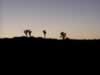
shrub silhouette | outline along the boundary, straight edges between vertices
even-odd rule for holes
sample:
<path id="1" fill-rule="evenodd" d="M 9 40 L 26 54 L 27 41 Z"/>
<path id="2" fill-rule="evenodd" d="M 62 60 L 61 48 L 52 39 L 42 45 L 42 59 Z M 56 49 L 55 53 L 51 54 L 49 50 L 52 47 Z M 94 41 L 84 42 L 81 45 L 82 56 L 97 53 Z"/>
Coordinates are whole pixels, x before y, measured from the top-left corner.
<path id="1" fill-rule="evenodd" d="M 66 38 L 66 33 L 65 32 L 62 32 L 61 31 L 60 36 L 64 41 Z"/>
<path id="2" fill-rule="evenodd" d="M 31 35 L 32 31 L 30 30 L 24 30 L 24 33 L 26 37 L 31 37 Z"/>
<path id="3" fill-rule="evenodd" d="M 43 32 L 44 38 L 46 38 L 46 34 L 47 34 L 46 30 L 41 31 Z"/>

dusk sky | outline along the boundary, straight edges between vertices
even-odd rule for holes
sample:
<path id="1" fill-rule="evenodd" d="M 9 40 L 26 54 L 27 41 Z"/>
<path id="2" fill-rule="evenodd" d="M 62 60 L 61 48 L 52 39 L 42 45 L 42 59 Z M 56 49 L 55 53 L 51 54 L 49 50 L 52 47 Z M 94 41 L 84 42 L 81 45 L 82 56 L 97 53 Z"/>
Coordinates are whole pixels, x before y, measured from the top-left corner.
<path id="1" fill-rule="evenodd" d="M 0 37 L 9 37 L 20 36 L 24 35 L 23 31 L 25 30 L 23 29 L 30 29 L 33 31 L 32 34 L 34 36 L 39 37 L 37 36 L 42 36 L 42 30 L 46 29 L 47 31 L 47 36 L 53 38 L 59 38 L 59 33 L 63 31 L 64 32 L 68 33 L 68 35 L 70 38 L 85 39 L 89 39 L 100 38 L 100 0 L 0 0 Z"/>

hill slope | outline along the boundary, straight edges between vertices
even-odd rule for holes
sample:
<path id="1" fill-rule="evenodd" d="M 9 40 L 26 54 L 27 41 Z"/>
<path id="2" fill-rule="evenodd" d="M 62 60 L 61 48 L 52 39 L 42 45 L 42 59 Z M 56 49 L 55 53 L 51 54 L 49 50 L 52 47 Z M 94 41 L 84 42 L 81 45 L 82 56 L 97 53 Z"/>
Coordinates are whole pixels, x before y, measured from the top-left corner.
<path id="1" fill-rule="evenodd" d="M 50 39 L 37 38 L 31 37 L 32 38 L 23 37 L 14 37 L 16 38 L 6 39 L 0 39 L 0 46 L 4 47 L 2 48 L 8 48 L 6 47 L 11 48 L 21 48 L 25 49 L 23 48 L 28 49 L 32 49 L 30 50 L 35 49 L 65 49 L 63 50 L 68 49 L 91 49 L 95 48 L 99 49 L 100 47 L 100 40 L 70 40 L 66 39 L 68 40 L 64 40 Z"/>

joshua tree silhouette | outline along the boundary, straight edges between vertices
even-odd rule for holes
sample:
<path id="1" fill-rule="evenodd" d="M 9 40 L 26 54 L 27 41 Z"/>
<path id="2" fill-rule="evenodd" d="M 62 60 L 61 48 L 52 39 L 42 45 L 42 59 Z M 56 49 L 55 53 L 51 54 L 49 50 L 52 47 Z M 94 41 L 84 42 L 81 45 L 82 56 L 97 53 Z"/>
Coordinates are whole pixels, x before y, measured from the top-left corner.
<path id="1" fill-rule="evenodd" d="M 47 34 L 46 30 L 41 31 L 43 32 L 44 38 L 46 38 L 46 34 Z"/>
<path id="2" fill-rule="evenodd" d="M 66 38 L 66 33 L 65 32 L 62 32 L 61 31 L 60 36 L 64 41 Z"/>
<path id="3" fill-rule="evenodd" d="M 31 35 L 32 31 L 30 30 L 24 30 L 24 35 L 25 33 L 26 37 L 31 37 Z"/>

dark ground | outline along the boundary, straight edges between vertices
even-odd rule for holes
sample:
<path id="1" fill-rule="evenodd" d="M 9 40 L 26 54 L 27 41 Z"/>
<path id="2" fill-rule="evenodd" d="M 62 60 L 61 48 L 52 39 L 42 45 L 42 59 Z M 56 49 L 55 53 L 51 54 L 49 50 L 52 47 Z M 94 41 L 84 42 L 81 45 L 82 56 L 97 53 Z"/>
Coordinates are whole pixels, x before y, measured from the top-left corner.
<path id="1" fill-rule="evenodd" d="M 33 51 L 38 49 L 43 51 L 44 50 L 48 50 L 46 51 L 50 50 L 52 51 L 59 50 L 63 51 L 64 50 L 68 51 L 69 50 L 82 50 L 80 49 L 84 50 L 83 49 L 85 50 L 98 49 L 99 51 L 100 47 L 100 40 L 78 40 L 68 39 L 64 40 L 50 39 L 37 38 L 31 37 L 32 38 L 22 37 L 14 37 L 16 38 L 12 38 L 6 39 L 8 38 L 2 39 L 0 39 L 0 47 L 3 47 L 0 49 L 12 49 L 16 50 L 14 49 L 20 50 L 21 49 L 22 50 L 23 48 L 23 51 L 27 49 L 28 50 L 33 50 Z"/>
<path id="2" fill-rule="evenodd" d="M 8 70 L 11 66 L 14 68 L 18 67 L 20 69 L 19 67 L 25 68 L 26 69 L 26 67 L 31 67 L 37 69 L 37 68 L 42 70 L 44 67 L 45 65 L 45 69 L 51 67 L 53 70 L 54 68 L 55 67 L 59 69 L 59 67 L 63 67 L 68 68 L 68 70 L 72 69 L 76 70 L 76 68 L 79 68 L 81 70 L 80 68 L 85 68 L 88 72 L 88 67 L 92 69 L 94 65 L 96 65 L 98 63 L 99 59 L 100 51 L 99 53 L 100 47 L 100 40 L 69 40 L 70 39 L 65 40 L 49 39 L 38 38 L 30 37 L 32 38 L 20 37 L 14 37 L 16 38 L 6 39 L 0 39 L 0 53 L 1 59 L 0 59 L 2 63 L 5 66 L 8 66 Z M 64 68 L 60 68 L 60 69 L 64 69 L 65 70 Z M 27 69 L 31 69 L 29 68 L 27 68 Z M 2 67 L 4 68 L 6 67 Z"/>
<path id="3" fill-rule="evenodd" d="M 19 57 L 28 58 L 26 57 L 31 58 L 35 57 L 38 58 L 36 57 L 42 58 L 46 58 L 47 56 L 47 60 L 49 57 L 55 57 L 59 58 L 63 57 L 64 59 L 64 57 L 71 58 L 79 58 L 81 59 L 83 57 L 94 57 L 92 58 L 97 57 L 99 57 L 100 51 L 99 53 L 100 47 L 100 40 L 76 40 L 68 39 L 64 40 L 50 39 L 37 38 L 33 37 L 28 38 L 26 37 L 14 37 L 16 38 L 12 38 L 6 39 L 8 38 L 2 39 L 0 39 L 0 53 L 3 54 L 3 58 L 4 56 L 8 57 L 7 56 L 15 57 L 13 56 L 17 57 L 21 58 Z"/>

